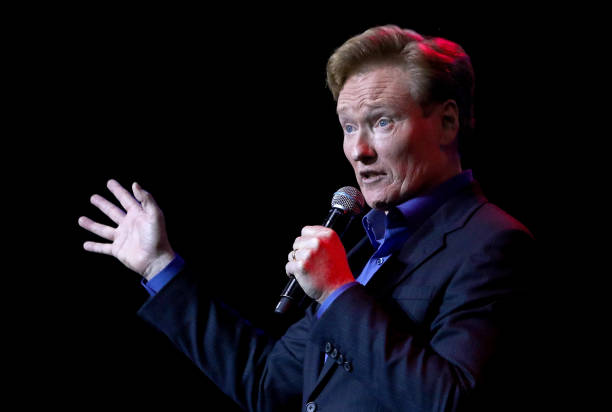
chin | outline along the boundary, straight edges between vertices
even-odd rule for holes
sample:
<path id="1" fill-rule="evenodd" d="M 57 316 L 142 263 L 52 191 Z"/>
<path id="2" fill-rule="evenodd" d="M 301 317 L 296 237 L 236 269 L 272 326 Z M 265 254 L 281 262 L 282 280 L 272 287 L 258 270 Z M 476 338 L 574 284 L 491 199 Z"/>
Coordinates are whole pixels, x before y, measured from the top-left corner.
<path id="1" fill-rule="evenodd" d="M 387 210 L 392 207 L 400 204 L 408 199 L 401 196 L 401 193 L 395 192 L 390 193 L 385 191 L 385 193 L 373 194 L 369 197 L 365 192 L 364 194 L 367 204 L 371 207 L 377 209 L 383 210 Z"/>
<path id="2" fill-rule="evenodd" d="M 366 196 L 366 202 L 372 209 L 386 210 L 393 205 L 393 204 L 388 201 L 388 200 L 384 198 L 376 197 L 369 199 Z"/>

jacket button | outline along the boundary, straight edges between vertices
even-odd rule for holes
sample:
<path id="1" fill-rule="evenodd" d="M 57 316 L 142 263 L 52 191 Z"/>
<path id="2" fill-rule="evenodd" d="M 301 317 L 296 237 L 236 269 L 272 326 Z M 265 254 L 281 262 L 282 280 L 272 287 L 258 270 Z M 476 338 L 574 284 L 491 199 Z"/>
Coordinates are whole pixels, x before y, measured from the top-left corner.
<path id="1" fill-rule="evenodd" d="M 343 366 L 344 368 L 347 372 L 351 372 L 352 370 L 352 363 L 349 361 L 345 362 L 344 362 Z"/>
<path id="2" fill-rule="evenodd" d="M 337 358 L 339 353 L 337 349 L 338 348 L 333 348 L 333 350 L 331 352 L 330 356 L 334 359 L 336 359 Z"/>
<path id="3" fill-rule="evenodd" d="M 332 350 L 332 348 L 333 348 L 331 343 L 329 342 L 328 341 L 325 345 L 325 353 L 329 354 Z"/>
<path id="4" fill-rule="evenodd" d="M 340 365 L 342 365 L 344 362 L 344 356 L 341 354 L 340 353 L 337 359 L 336 358 L 336 363 Z"/>
<path id="5" fill-rule="evenodd" d="M 306 406 L 306 408 L 307 412 L 315 412 L 317 410 L 317 406 L 315 402 L 309 402 Z"/>

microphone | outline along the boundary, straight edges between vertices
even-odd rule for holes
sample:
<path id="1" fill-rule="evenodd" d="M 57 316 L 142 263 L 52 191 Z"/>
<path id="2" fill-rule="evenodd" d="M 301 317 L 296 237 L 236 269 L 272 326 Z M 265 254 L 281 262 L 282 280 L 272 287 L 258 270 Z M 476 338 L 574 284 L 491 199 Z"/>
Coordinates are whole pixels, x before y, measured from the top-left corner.
<path id="1" fill-rule="evenodd" d="M 365 203 L 362 193 L 356 188 L 350 186 L 346 186 L 337 190 L 332 197 L 331 208 L 325 221 L 324 226 L 332 229 L 337 232 L 340 237 L 343 235 L 355 216 L 359 215 L 363 210 Z M 275 309 L 275 313 L 281 314 L 285 314 L 290 311 L 293 307 L 299 306 L 306 295 L 293 275 L 291 275 L 288 283 L 281 293 L 281 297 Z"/>

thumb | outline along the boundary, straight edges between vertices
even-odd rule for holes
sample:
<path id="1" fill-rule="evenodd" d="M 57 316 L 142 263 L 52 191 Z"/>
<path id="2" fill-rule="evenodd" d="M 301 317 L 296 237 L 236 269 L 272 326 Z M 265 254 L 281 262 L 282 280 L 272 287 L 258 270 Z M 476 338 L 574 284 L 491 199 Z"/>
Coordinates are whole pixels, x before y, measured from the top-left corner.
<path id="1" fill-rule="evenodd" d="M 135 197 L 141 204 L 146 213 L 151 213 L 156 212 L 158 208 L 156 203 L 153 197 L 150 193 L 146 191 L 135 181 L 132 186 L 133 192 Z"/>

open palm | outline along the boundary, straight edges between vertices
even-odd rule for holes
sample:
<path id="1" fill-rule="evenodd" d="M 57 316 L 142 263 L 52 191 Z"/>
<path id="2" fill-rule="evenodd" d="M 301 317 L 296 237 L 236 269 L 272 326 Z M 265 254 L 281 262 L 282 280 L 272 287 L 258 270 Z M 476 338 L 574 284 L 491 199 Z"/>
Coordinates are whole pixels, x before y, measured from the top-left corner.
<path id="1" fill-rule="evenodd" d="M 131 194 L 116 181 L 111 179 L 106 185 L 122 206 L 122 209 L 100 195 L 93 195 L 90 200 L 99 209 L 114 222 L 118 225 L 113 227 L 95 222 L 84 216 L 79 218 L 79 225 L 89 231 L 111 242 L 107 243 L 88 241 L 83 244 L 85 250 L 114 256 L 126 266 L 149 279 L 166 266 L 174 258 L 174 253 L 167 239 L 164 216 L 151 195 L 145 191 L 135 182 L 132 187 L 135 196 Z"/>

